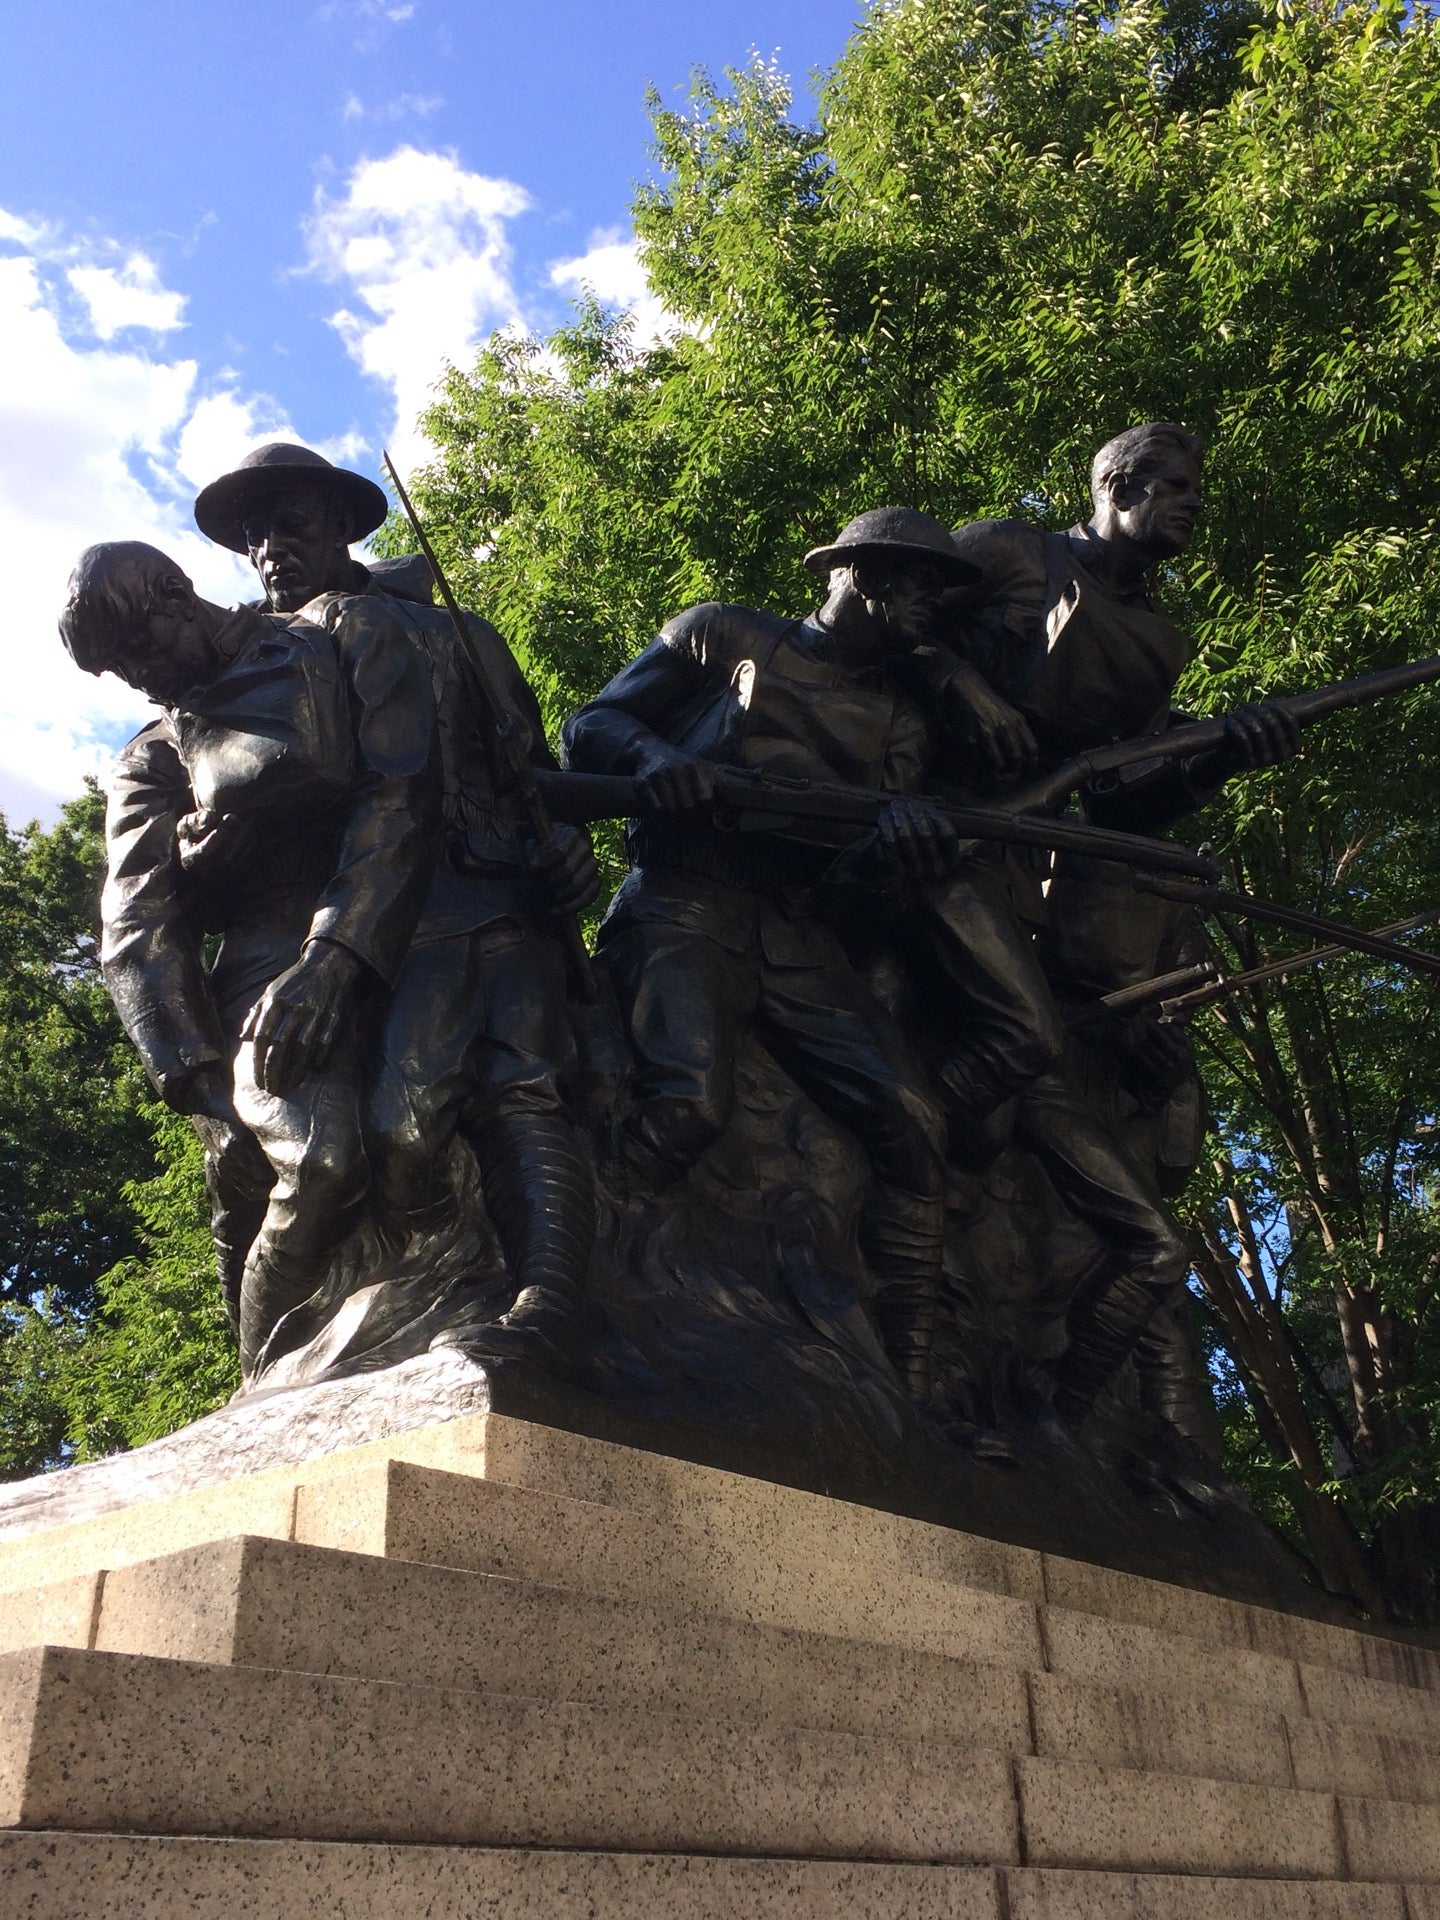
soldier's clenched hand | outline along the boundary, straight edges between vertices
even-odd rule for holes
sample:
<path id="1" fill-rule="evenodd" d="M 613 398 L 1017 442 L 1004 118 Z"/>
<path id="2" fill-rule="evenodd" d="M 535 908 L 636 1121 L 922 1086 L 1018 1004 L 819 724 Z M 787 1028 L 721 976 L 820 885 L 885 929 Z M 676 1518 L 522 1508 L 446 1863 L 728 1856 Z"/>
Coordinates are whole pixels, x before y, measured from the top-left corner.
<path id="1" fill-rule="evenodd" d="M 324 1066 L 339 1036 L 351 1020 L 364 963 L 346 947 L 322 938 L 309 940 L 297 961 L 273 981 L 246 1019 L 240 1038 L 254 1044 L 254 1079 L 261 1091 L 281 1098 L 290 1092 L 309 1074 Z"/>
<path id="2" fill-rule="evenodd" d="M 1224 752 L 1231 771 L 1240 772 L 1262 769 L 1294 757 L 1300 748 L 1301 731 L 1297 722 L 1274 702 L 1245 706 L 1226 719 Z"/>
<path id="3" fill-rule="evenodd" d="M 953 823 L 930 803 L 915 799 L 899 799 L 889 802 L 879 813 L 876 824 L 876 844 L 884 863 L 911 879 L 931 880 L 940 878 L 953 867 L 960 841 Z"/>
<path id="4" fill-rule="evenodd" d="M 714 770 L 710 763 L 690 754 L 669 750 L 662 756 L 657 754 L 636 778 L 637 795 L 645 807 L 664 813 L 683 813 L 708 807 L 714 794 Z"/>
<path id="5" fill-rule="evenodd" d="M 532 867 L 548 884 L 551 894 L 551 908 L 557 915 L 581 911 L 594 900 L 600 888 L 600 876 L 588 835 L 572 826 L 557 823 L 552 842 L 536 851 L 531 862 Z"/>

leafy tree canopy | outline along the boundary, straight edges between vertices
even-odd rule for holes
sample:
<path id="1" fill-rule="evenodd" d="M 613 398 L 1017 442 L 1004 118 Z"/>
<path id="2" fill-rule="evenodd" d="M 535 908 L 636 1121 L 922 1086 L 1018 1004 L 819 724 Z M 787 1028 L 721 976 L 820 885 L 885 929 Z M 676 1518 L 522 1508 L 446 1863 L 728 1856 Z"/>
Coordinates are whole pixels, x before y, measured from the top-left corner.
<path id="1" fill-rule="evenodd" d="M 517 641 L 557 723 L 675 610 L 711 596 L 799 612 L 813 595 L 799 555 L 863 507 L 904 500 L 951 520 L 1019 513 L 1058 526 L 1085 514 L 1089 455 L 1114 431 L 1143 418 L 1180 418 L 1207 440 L 1207 514 L 1187 559 L 1162 586 L 1197 647 L 1185 698 L 1208 710 L 1431 651 L 1440 562 L 1437 446 L 1440 28 L 1393 0 L 1259 6 L 1235 0 L 1058 4 L 1053 0 L 880 0 L 823 86 L 818 126 L 795 125 L 783 79 L 761 62 L 718 83 L 698 74 L 687 111 L 654 110 L 660 176 L 635 207 L 647 270 L 676 323 L 670 340 L 648 348 L 592 303 L 548 342 L 498 338 L 471 372 L 453 372 L 426 423 L 440 453 L 419 494 L 458 580 Z M 1238 1470 L 1341 1590 L 1414 1618 L 1436 1606 L 1439 1369 L 1434 1094 L 1440 1071 L 1433 994 L 1353 959 L 1242 1000 L 1201 1023 L 1217 1125 L 1214 1159 L 1187 1199 Z M 1422 695 L 1332 723 L 1300 764 L 1239 788 L 1203 826 L 1256 890 L 1375 926 L 1440 900 L 1435 697 Z M 1215 932 L 1231 964 L 1255 957 L 1254 934 L 1242 926 Z"/>

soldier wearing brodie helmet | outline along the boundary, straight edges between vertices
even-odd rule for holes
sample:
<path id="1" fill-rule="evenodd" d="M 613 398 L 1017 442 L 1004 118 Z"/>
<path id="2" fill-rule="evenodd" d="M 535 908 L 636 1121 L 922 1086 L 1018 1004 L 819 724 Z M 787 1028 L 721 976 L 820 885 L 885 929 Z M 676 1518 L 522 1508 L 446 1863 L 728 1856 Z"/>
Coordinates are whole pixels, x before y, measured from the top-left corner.
<path id="1" fill-rule="evenodd" d="M 794 620 L 736 605 L 704 603 L 682 613 L 565 726 L 567 764 L 580 771 L 634 775 L 648 816 L 629 825 L 631 867 L 600 933 L 600 951 L 616 983 L 636 1061 L 635 1104 L 621 1131 L 631 1175 L 654 1187 L 676 1181 L 725 1131 L 735 1100 L 735 1065 L 743 1036 L 751 1031 L 823 1111 L 856 1134 L 874 1174 L 861 1222 L 865 1250 L 877 1283 L 876 1312 L 891 1358 L 916 1395 L 924 1395 L 939 1280 L 945 1191 L 943 1119 L 898 1030 L 855 973 L 831 919 L 846 885 L 941 874 L 954 853 L 955 832 L 933 808 L 905 797 L 923 789 L 937 741 L 929 713 L 903 686 L 897 667 L 927 636 L 943 590 L 972 576 L 944 528 L 927 515 L 899 506 L 862 514 L 830 545 L 809 552 L 805 564 L 829 579 L 828 597 L 814 613 Z M 713 768 L 726 766 L 887 791 L 896 796 L 863 848 L 847 847 L 853 828 L 815 823 L 798 832 L 724 833 L 712 821 Z"/>

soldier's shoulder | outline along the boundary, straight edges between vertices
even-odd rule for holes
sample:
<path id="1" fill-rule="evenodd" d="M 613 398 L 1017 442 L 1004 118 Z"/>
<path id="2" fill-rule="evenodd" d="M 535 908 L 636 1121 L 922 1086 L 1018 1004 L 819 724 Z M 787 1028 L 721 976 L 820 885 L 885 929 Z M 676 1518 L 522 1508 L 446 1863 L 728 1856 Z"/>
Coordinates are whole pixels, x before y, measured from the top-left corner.
<path id="1" fill-rule="evenodd" d="M 143 727 L 118 750 L 112 763 L 112 770 L 115 774 L 142 771 L 177 755 L 178 745 L 174 728 L 168 716 L 160 715 Z"/>
<path id="2" fill-rule="evenodd" d="M 174 796 L 189 793 L 189 776 L 170 717 L 161 715 L 145 726 L 117 751 L 103 783 L 107 801 L 107 813 L 112 829 L 119 819 L 132 819 L 138 807 L 143 815 L 156 804 L 169 805 Z"/>
<path id="3" fill-rule="evenodd" d="M 759 636 L 777 638 L 793 624 L 791 620 L 735 603 L 707 601 L 688 608 L 667 622 L 661 633 L 662 640 L 673 646 L 705 653 L 728 644 L 748 646 Z"/>
<path id="4" fill-rule="evenodd" d="M 1000 570 L 1018 563 L 1043 560 L 1044 529 L 1032 522 L 1018 518 L 989 518 L 964 524 L 952 529 L 952 538 L 961 554 L 984 570 Z"/>
<path id="5" fill-rule="evenodd" d="M 338 589 L 324 591 L 286 618 L 286 625 L 297 628 L 319 627 L 334 634 L 343 626 L 371 625 L 399 621 L 399 605 L 385 592 L 360 592 Z"/>

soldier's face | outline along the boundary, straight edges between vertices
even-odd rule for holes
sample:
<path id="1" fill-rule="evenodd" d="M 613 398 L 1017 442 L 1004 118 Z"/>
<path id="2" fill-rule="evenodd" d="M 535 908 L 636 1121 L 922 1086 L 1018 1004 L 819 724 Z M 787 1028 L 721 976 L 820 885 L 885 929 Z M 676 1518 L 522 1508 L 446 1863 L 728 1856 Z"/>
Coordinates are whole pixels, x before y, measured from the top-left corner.
<path id="1" fill-rule="evenodd" d="M 277 612 L 292 613 L 335 584 L 337 566 L 345 561 L 348 524 L 334 497 L 321 488 L 305 485 L 284 489 L 256 507 L 246 519 L 244 529 L 249 555 L 271 605 Z"/>
<path id="2" fill-rule="evenodd" d="M 893 638 L 906 649 L 922 644 L 930 637 L 948 577 L 940 566 L 917 560 L 895 567 L 886 586 L 883 603 L 886 610 L 886 623 Z"/>
<path id="3" fill-rule="evenodd" d="M 183 597 L 167 595 L 144 619 L 130 628 L 108 662 L 110 669 L 126 682 L 160 704 L 170 706 L 188 690 L 213 679 L 216 661 L 213 648 L 195 614 L 195 601 L 189 593 Z"/>
<path id="4" fill-rule="evenodd" d="M 1134 476 L 1123 476 L 1111 485 L 1110 502 L 1116 526 L 1134 545 L 1159 559 L 1172 558 L 1184 550 L 1202 507 L 1200 465 L 1177 451 Z"/>

